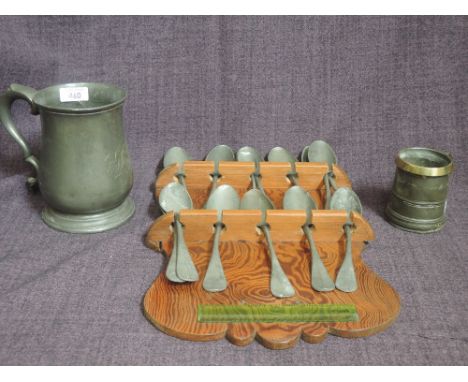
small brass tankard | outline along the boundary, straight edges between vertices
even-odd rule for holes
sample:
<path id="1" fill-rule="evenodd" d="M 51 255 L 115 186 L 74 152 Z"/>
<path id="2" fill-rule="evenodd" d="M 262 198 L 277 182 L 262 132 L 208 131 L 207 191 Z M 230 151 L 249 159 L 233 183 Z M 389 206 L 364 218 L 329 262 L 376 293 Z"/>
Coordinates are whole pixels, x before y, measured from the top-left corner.
<path id="1" fill-rule="evenodd" d="M 404 230 L 421 233 L 428 233 L 440 230 L 446 222 L 446 209 L 449 175 L 453 170 L 453 161 L 450 154 L 427 148 L 405 148 L 399 152 L 395 159 L 396 165 L 396 171 L 390 200 L 386 208 L 386 214 L 390 223 Z"/>
<path id="2" fill-rule="evenodd" d="M 122 109 L 126 95 L 124 90 L 109 85 L 94 83 L 72 83 L 53 86 L 38 91 L 29 87 L 13 84 L 0 97 L 0 120 L 8 132 L 21 147 L 25 160 L 34 167 L 37 177 L 29 178 L 28 184 L 37 184 L 46 203 L 41 216 L 46 224 L 61 231 L 79 233 L 101 232 L 117 227 L 132 217 L 135 207 L 129 194 L 133 184 L 133 175 L 122 123 Z M 39 114 L 42 126 L 41 148 L 37 159 L 31 152 L 30 148 L 16 128 L 11 117 L 11 104 L 18 99 L 23 99 L 30 104 L 32 114 Z"/>

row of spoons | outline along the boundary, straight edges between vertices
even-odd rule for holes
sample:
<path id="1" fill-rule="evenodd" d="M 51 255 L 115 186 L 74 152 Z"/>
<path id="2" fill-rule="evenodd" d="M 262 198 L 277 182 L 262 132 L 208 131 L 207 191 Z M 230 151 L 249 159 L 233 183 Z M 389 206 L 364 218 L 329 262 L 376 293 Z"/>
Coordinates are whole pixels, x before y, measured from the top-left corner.
<path id="1" fill-rule="evenodd" d="M 205 158 L 215 162 L 212 187 L 205 208 L 217 210 L 213 248 L 203 285 L 204 289 L 211 292 L 219 292 L 228 287 L 219 252 L 219 240 L 223 225 L 222 220 L 222 211 L 234 209 L 262 210 L 262 222 L 258 225 L 265 235 L 270 255 L 271 264 L 270 287 L 272 294 L 277 297 L 292 297 L 296 292 L 284 272 L 276 255 L 266 218 L 266 211 L 275 207 L 262 188 L 258 164 L 261 158 L 256 149 L 246 146 L 239 150 L 235 156 L 233 150 L 225 145 L 218 145 Z M 315 202 L 305 190 L 297 184 L 294 164 L 295 160 L 287 150 L 277 147 L 270 151 L 268 160 L 278 162 L 288 162 L 292 164 L 291 180 L 294 185 L 284 194 L 283 205 L 285 209 L 305 210 L 307 218 L 303 229 L 310 246 L 312 255 L 311 268 L 311 284 L 314 289 L 320 291 L 329 291 L 337 288 L 348 293 L 358 289 L 352 259 L 351 241 L 352 223 L 349 217 L 350 211 L 362 212 L 362 208 L 358 197 L 351 189 L 334 187 L 336 191 L 329 201 L 330 208 L 348 211 L 348 220 L 344 227 L 346 235 L 346 250 L 344 259 L 334 284 L 320 258 L 313 239 L 311 227 L 311 210 L 316 208 Z M 169 184 L 162 189 L 158 200 L 163 212 L 174 211 L 174 245 L 166 271 L 166 277 L 173 282 L 197 281 L 199 277 L 183 237 L 183 228 L 179 218 L 180 209 L 193 209 L 193 204 L 185 185 L 183 167 L 183 163 L 191 159 L 182 148 L 174 147 L 167 151 L 164 157 L 164 168 L 176 162 L 180 167 L 176 175 L 179 180 Z M 246 192 L 241 201 L 234 188 L 225 184 L 217 187 L 219 161 L 236 160 L 251 161 L 256 164 L 256 169 L 252 176 L 252 189 Z M 316 141 L 302 150 L 301 156 L 316 152 L 333 153 L 328 155 L 322 155 L 321 159 L 329 164 L 330 171 L 325 176 L 333 178 L 332 166 L 336 161 L 336 156 L 324 141 Z M 317 162 L 317 153 L 307 157 Z"/>
<path id="2" fill-rule="evenodd" d="M 262 160 L 261 154 L 254 148 L 250 146 L 244 146 L 234 153 L 233 149 L 226 145 L 217 145 L 208 153 L 205 159 L 207 161 L 214 161 L 215 165 L 215 169 L 212 175 L 212 186 L 210 194 L 214 191 L 220 175 L 218 170 L 219 162 L 224 161 L 255 162 L 255 171 L 252 175 L 252 184 L 253 188 L 258 188 L 265 196 L 270 203 L 272 208 L 274 208 L 274 204 L 266 194 L 262 185 L 259 164 Z M 316 140 L 302 150 L 300 156 L 301 162 L 325 162 L 328 166 L 329 170 L 324 177 L 324 182 L 326 190 L 325 203 L 325 209 L 330 209 L 331 192 L 331 188 L 338 189 L 332 167 L 337 163 L 336 154 L 328 143 L 322 140 Z M 288 176 L 293 185 L 298 185 L 298 175 L 295 168 L 296 158 L 286 149 L 282 147 L 276 147 L 271 149 L 266 157 L 269 162 L 281 162 L 290 163 L 291 167 L 291 171 Z M 166 152 L 163 162 L 164 168 L 176 162 L 179 166 L 179 180 L 183 180 L 183 163 L 191 159 L 188 153 L 181 147 L 172 147 Z"/>

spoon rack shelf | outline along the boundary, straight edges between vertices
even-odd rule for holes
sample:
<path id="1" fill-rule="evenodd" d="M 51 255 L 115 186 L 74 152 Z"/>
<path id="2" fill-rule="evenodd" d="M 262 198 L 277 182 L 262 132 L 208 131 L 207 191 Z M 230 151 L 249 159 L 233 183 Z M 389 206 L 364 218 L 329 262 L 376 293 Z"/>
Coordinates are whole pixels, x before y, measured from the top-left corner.
<path id="1" fill-rule="evenodd" d="M 211 175 L 214 170 L 214 161 L 186 161 L 184 165 L 185 181 L 195 209 L 202 208 L 208 197 L 211 187 Z M 288 163 L 270 162 L 260 162 L 260 172 L 262 176 L 262 184 L 268 196 L 274 203 L 276 208 L 281 208 L 283 195 L 292 184 L 286 175 L 292 170 Z M 320 163 L 304 163 L 298 162 L 295 169 L 298 174 L 298 182 L 316 201 L 318 208 L 323 208 L 325 189 L 323 178 L 328 171 L 328 165 Z M 219 171 L 222 176 L 218 181 L 218 185 L 228 184 L 235 188 L 241 198 L 251 186 L 251 175 L 255 170 L 255 164 L 251 162 L 221 162 L 219 164 Z M 172 181 L 176 181 L 177 165 L 173 164 L 160 172 L 157 178 L 155 188 L 157 198 L 162 188 Z M 337 164 L 333 168 L 337 185 L 341 187 L 351 187 L 351 182 L 346 174 Z"/>

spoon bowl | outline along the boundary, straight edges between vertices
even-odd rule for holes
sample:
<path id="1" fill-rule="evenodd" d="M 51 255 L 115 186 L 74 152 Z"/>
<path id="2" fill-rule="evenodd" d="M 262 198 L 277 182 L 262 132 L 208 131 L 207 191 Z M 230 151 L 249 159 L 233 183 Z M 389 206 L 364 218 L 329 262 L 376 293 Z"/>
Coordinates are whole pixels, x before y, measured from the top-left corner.
<path id="1" fill-rule="evenodd" d="M 232 186 L 225 184 L 218 186 L 211 196 L 209 198 L 206 204 L 206 209 L 216 209 L 218 212 L 224 210 L 232 210 L 239 209 L 240 203 L 240 199 L 236 190 Z"/>
<path id="2" fill-rule="evenodd" d="M 164 168 L 165 168 L 175 163 L 181 164 L 186 161 L 191 160 L 191 158 L 188 154 L 183 148 L 176 146 L 167 150 L 164 156 L 163 163 Z"/>
<path id="3" fill-rule="evenodd" d="M 267 158 L 269 162 L 284 162 L 291 163 L 291 164 L 296 162 L 296 160 L 293 156 L 289 151 L 282 147 L 276 147 L 272 149 L 269 151 Z"/>
<path id="4" fill-rule="evenodd" d="M 193 209 L 193 203 L 191 198 L 188 192 L 184 186 L 177 182 L 171 182 L 162 189 L 159 196 L 159 204 L 163 212 L 167 212 L 171 211 L 178 212 L 183 209 Z"/>
<path id="5" fill-rule="evenodd" d="M 292 210 L 305 210 L 309 211 L 317 208 L 315 201 L 312 198 L 309 193 L 305 191 L 302 187 L 296 185 L 289 188 L 285 194 L 283 198 L 283 209 Z"/>
<path id="6" fill-rule="evenodd" d="M 361 214 L 363 209 L 359 198 L 355 192 L 351 189 L 346 187 L 341 187 L 336 190 L 331 199 L 330 204 L 331 209 L 338 210 L 345 210 L 348 212 L 355 211 Z"/>
<path id="7" fill-rule="evenodd" d="M 337 159 L 336 155 L 330 145 L 326 142 L 322 140 L 317 140 L 313 142 L 308 146 L 307 156 L 309 162 L 326 162 L 329 166 L 330 169 L 332 165 L 337 163 Z"/>
<path id="8" fill-rule="evenodd" d="M 257 210 L 265 211 L 269 209 L 274 209 L 274 207 L 270 200 L 258 189 L 252 189 L 247 191 L 242 198 L 240 205 L 240 208 L 244 210 Z"/>
<path id="9" fill-rule="evenodd" d="M 218 145 L 213 148 L 210 151 L 207 155 L 205 159 L 207 161 L 213 161 L 217 162 L 222 161 L 234 161 L 235 159 L 235 154 L 233 150 L 229 146 L 225 145 Z"/>
<path id="10" fill-rule="evenodd" d="M 242 162 L 260 162 L 261 160 L 261 156 L 259 152 L 254 148 L 250 146 L 245 146 L 243 147 L 237 151 L 236 157 L 237 161 Z"/>

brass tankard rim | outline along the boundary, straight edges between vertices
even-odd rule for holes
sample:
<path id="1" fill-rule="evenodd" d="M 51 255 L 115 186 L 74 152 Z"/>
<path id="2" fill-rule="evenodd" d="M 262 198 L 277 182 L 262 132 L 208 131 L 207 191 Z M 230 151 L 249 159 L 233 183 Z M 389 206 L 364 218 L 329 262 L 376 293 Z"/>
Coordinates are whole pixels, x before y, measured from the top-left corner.
<path id="1" fill-rule="evenodd" d="M 453 160 L 451 155 L 452 154 L 429 148 L 419 147 L 412 147 L 408 148 L 405 148 L 399 151 L 395 159 L 396 166 L 402 170 L 406 171 L 413 174 L 432 177 L 438 177 L 450 174 L 453 170 Z M 432 165 L 427 166 L 423 164 L 424 160 L 428 160 Z M 431 156 L 431 159 L 421 157 L 425 154 Z M 440 166 L 436 165 L 439 161 Z"/>
<path id="2" fill-rule="evenodd" d="M 49 111 L 54 111 L 60 113 L 65 113 L 69 114 L 98 112 L 111 109 L 123 103 L 127 96 L 126 91 L 114 85 L 96 82 L 74 82 L 72 83 L 65 83 L 53 85 L 38 91 L 34 96 L 33 100 L 34 104 Z M 88 88 L 90 101 L 74 102 L 67 102 L 63 103 L 59 101 L 58 95 L 61 88 L 81 88 L 84 87 Z"/>

